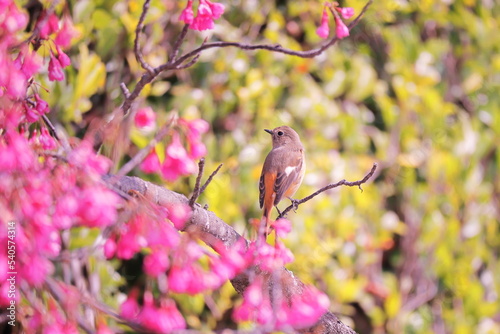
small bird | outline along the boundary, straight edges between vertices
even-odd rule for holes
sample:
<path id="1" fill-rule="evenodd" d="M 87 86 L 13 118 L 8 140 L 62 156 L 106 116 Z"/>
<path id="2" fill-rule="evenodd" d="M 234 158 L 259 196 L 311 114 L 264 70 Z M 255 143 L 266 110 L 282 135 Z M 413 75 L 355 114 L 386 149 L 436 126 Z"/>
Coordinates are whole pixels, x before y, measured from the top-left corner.
<path id="1" fill-rule="evenodd" d="M 261 220 L 261 224 L 266 227 L 265 234 L 266 236 L 273 222 L 270 217 L 273 206 L 275 206 L 285 197 L 294 200 L 290 197 L 294 195 L 302 182 L 305 172 L 305 161 L 304 148 L 297 133 L 291 128 L 287 126 L 281 126 L 271 130 L 265 129 L 272 137 L 272 149 L 267 156 L 264 163 L 259 184 L 260 197 L 259 195 L 260 208 L 263 208 L 263 216 Z"/>

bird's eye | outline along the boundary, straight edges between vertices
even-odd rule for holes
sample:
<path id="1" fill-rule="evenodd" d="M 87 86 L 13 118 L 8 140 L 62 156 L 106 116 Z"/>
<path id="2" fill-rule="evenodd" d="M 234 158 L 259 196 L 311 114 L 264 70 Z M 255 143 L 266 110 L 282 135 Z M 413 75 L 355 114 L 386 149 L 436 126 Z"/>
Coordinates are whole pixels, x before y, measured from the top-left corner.
<path id="1" fill-rule="evenodd" d="M 280 136 L 281 136 L 285 133 L 282 131 L 280 131 L 277 133 L 279 137 Z"/>

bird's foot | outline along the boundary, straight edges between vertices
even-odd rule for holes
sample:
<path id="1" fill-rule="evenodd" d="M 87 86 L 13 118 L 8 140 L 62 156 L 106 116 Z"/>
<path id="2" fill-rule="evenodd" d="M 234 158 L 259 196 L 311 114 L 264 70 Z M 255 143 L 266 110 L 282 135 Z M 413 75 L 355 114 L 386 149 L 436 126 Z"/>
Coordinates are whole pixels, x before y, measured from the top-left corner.
<path id="1" fill-rule="evenodd" d="M 294 198 L 289 198 L 292 204 L 294 213 L 296 213 L 296 211 L 298 208 L 299 204 L 299 200 L 293 199 Z"/>

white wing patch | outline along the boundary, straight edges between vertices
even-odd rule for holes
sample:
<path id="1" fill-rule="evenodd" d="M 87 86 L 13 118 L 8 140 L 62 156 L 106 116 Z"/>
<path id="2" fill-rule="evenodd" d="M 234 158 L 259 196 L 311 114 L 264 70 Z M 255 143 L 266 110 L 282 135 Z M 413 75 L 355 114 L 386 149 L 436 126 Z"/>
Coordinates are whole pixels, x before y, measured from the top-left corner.
<path id="1" fill-rule="evenodd" d="M 297 166 L 289 166 L 285 168 L 285 173 L 288 177 L 290 175 L 296 167 Z"/>

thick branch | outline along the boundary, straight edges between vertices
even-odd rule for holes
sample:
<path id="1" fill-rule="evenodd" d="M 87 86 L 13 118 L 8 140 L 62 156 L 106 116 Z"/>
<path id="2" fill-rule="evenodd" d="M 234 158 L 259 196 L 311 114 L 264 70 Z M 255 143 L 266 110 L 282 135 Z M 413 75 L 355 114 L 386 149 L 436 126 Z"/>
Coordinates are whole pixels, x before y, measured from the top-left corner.
<path id="1" fill-rule="evenodd" d="M 221 241 L 227 249 L 243 237 L 237 233 L 234 229 L 214 214 L 198 205 L 193 206 L 193 213 L 190 221 L 185 228 L 194 229 L 199 237 L 207 244 L 212 247 L 220 246 Z M 112 186 L 125 193 L 131 190 L 138 192 L 156 204 L 163 206 L 169 206 L 179 204 L 189 205 L 189 200 L 185 196 L 145 181 L 139 178 L 123 176 L 124 177 L 112 176 L 107 178 L 107 182 Z M 318 334 L 322 333 L 355 334 L 353 330 L 339 320 L 334 314 L 327 312 L 318 322 L 315 326 L 307 329 L 300 330 L 299 333 L 313 333 Z M 304 285 L 293 273 L 282 267 L 280 274 L 280 286 L 283 296 L 290 298 L 301 293 Z M 236 277 L 231 281 L 236 291 L 241 294 L 244 292 L 250 281 L 249 277 L 247 273 L 242 273 Z M 279 287 L 276 286 L 270 286 L 269 292 Z M 273 284 L 272 279 L 269 284 Z M 259 274 L 257 271 L 253 274 Z"/>

